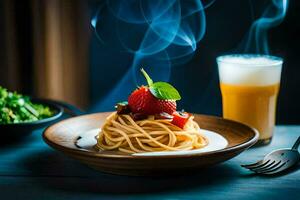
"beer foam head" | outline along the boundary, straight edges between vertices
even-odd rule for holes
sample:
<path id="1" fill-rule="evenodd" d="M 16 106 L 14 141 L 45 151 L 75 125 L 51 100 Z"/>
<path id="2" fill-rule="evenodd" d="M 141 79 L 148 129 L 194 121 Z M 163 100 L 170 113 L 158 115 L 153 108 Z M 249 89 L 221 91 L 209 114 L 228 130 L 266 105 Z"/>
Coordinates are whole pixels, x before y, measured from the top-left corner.
<path id="1" fill-rule="evenodd" d="M 224 83 L 236 85 L 250 85 L 257 86 L 272 85 L 280 82 L 280 78 L 281 74 L 283 60 L 281 58 L 272 56 L 251 54 L 235 54 L 231 55 L 227 55 L 218 57 L 217 61 L 219 69 L 220 82 Z"/>

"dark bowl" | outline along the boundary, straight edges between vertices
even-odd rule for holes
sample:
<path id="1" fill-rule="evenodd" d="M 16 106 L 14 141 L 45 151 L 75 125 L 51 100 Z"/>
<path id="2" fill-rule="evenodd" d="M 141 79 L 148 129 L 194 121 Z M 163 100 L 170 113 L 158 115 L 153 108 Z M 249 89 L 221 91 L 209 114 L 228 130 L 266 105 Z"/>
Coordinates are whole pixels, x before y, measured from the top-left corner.
<path id="1" fill-rule="evenodd" d="M 81 114 L 84 113 L 74 106 L 63 102 L 53 100 L 45 99 L 32 98 L 31 100 L 33 103 L 37 103 L 45 105 L 50 107 L 55 113 L 54 115 L 48 118 L 43 119 L 31 122 L 16 123 L 10 124 L 0 124 L 0 131 L 1 141 L 6 142 L 8 142 L 14 140 L 21 139 L 29 135 L 35 130 L 47 127 L 60 119 L 64 113 L 66 113 L 72 116 L 76 116 Z"/>

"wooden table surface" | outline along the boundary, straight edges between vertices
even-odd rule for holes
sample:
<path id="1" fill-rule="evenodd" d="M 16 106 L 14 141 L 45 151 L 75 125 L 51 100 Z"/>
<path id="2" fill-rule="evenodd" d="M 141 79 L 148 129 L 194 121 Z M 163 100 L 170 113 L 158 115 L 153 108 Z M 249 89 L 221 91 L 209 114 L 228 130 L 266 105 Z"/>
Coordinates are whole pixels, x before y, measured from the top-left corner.
<path id="1" fill-rule="evenodd" d="M 171 177 L 133 177 L 119 176 L 101 173 L 93 170 L 75 160 L 71 159 L 47 146 L 42 140 L 41 131 L 37 131 L 31 136 L 21 142 L 14 144 L 0 146 L 0 199 L 92 199 L 120 199 L 124 200 L 129 199 L 163 199 L 167 200 L 188 199 L 207 199 L 211 200 L 218 199 L 237 199 L 241 200 L 266 199 L 278 199 L 282 200 L 291 199 L 300 199 L 300 174 L 299 165 L 289 173 L 274 177 L 263 177 L 255 175 L 248 171 L 240 167 L 240 164 L 254 162 L 270 151 L 278 148 L 291 147 L 293 143 L 300 134 L 300 126 L 278 126 L 275 131 L 275 135 L 271 144 L 265 147 L 251 148 L 237 157 L 217 166 L 204 170 L 200 168 L 198 173 L 187 175 L 179 175 L 175 174 Z"/>

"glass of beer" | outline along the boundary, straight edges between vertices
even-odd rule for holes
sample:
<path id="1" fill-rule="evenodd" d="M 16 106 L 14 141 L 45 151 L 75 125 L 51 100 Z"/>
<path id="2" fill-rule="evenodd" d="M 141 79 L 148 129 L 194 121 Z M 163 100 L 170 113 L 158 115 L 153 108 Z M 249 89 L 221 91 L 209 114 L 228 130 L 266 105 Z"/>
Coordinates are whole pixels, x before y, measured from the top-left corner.
<path id="1" fill-rule="evenodd" d="M 273 131 L 275 124 L 276 103 L 280 85 L 280 80 L 283 60 L 279 57 L 255 54 L 233 54 L 218 57 L 217 59 L 222 97 L 223 117 L 241 122 L 255 128 L 259 131 L 259 140 L 257 144 L 267 144 L 271 142 Z"/>

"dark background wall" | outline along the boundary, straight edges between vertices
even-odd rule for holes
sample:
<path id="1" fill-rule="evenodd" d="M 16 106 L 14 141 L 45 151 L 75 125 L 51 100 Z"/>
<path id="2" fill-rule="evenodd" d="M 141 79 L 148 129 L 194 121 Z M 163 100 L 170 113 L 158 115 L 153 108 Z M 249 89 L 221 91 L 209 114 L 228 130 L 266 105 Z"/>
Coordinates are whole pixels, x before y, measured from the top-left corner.
<path id="1" fill-rule="evenodd" d="M 191 60 L 182 65 L 172 67 L 169 81 L 178 88 L 184 98 L 179 103 L 179 108 L 194 112 L 216 115 L 221 115 L 221 100 L 218 82 L 217 66 L 215 60 L 218 55 L 235 52 L 239 52 L 238 48 L 246 35 L 254 19 L 258 17 L 272 0 L 217 0 L 205 10 L 206 16 L 206 32 L 204 38 L 198 43 L 196 51 Z M 33 6 L 42 1 L 28 0 L 21 1 L 13 0 L 0 1 L 0 46 L 0 85 L 31 95 L 36 95 L 33 71 L 34 59 L 33 50 L 35 39 L 32 28 L 35 18 Z M 299 36 L 300 32 L 300 0 L 290 0 L 287 14 L 283 22 L 269 31 L 269 41 L 271 54 L 283 57 L 285 61 L 283 69 L 281 89 L 278 104 L 277 123 L 282 124 L 300 124 L 300 85 L 298 57 L 300 42 Z M 111 93 L 127 71 L 132 59 L 132 54 L 118 52 L 101 44 L 94 33 L 91 25 L 84 26 L 87 32 L 91 32 L 89 43 L 89 59 L 90 63 L 89 74 L 90 111 L 97 111 L 112 110 L 115 102 L 106 98 L 112 95 L 116 99 L 125 100 L 135 85 L 123 83 L 116 93 Z M 88 15 L 92 17 L 96 12 L 102 0 L 89 0 L 78 3 L 74 16 L 79 16 L 77 12 L 86 12 L 81 3 L 88 3 Z M 59 13 L 64 13 L 66 9 L 71 9 L 75 6 L 74 1 L 63 0 L 67 2 L 64 8 L 58 7 Z M 82 59 L 78 56 L 70 55 L 69 59 Z M 77 17 L 71 17 L 72 21 L 76 26 Z M 76 87 L 74 93 L 84 88 Z M 154 78 L 159 77 L 159 73 L 153 74 Z M 212 1 L 202 0 L 205 4 Z M 84 41 L 80 37 L 75 41 Z M 157 67 L 154 61 L 152 67 Z"/>
<path id="2" fill-rule="evenodd" d="M 215 60 L 218 55 L 235 52 L 240 52 L 238 48 L 246 35 L 254 19 L 261 15 L 262 12 L 271 0 L 262 1 L 262 0 L 247 1 L 235 0 L 218 0 L 205 10 L 207 26 L 206 33 L 202 41 L 198 45 L 197 49 L 192 59 L 183 65 L 173 67 L 170 82 L 176 86 L 182 94 L 183 98 L 179 103 L 179 107 L 189 111 L 215 115 L 221 115 L 221 100 L 218 82 L 217 66 Z M 290 0 L 286 17 L 282 23 L 269 31 L 269 41 L 271 54 L 283 57 L 284 61 L 281 89 L 278 104 L 277 122 L 280 124 L 287 123 L 300 123 L 300 80 L 298 77 L 300 73 L 300 68 L 298 62 L 298 48 L 300 44 L 299 33 L 300 35 L 300 15 L 299 11 L 300 5 L 300 1 Z M 125 65 L 127 65 L 131 56 L 122 54 L 126 58 L 118 57 L 118 54 L 114 54 L 115 59 L 126 60 L 126 62 L 116 64 L 110 61 L 109 51 L 98 42 L 97 38 L 93 34 L 91 46 L 91 53 L 92 89 L 91 93 L 92 99 L 92 104 L 97 104 L 102 101 L 104 96 L 108 94 L 119 81 L 126 71 Z M 112 110 L 109 106 L 94 106 L 94 110 Z M 120 99 L 126 99 L 126 93 L 118 93 Z M 123 85 L 124 89 L 129 86 Z M 102 78 L 104 73 L 106 78 Z"/>

